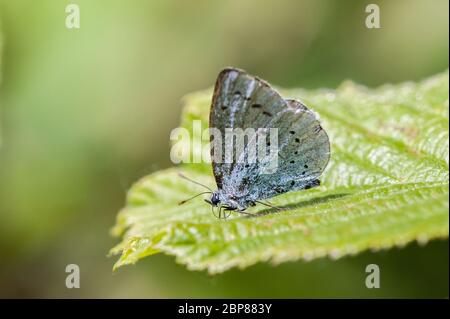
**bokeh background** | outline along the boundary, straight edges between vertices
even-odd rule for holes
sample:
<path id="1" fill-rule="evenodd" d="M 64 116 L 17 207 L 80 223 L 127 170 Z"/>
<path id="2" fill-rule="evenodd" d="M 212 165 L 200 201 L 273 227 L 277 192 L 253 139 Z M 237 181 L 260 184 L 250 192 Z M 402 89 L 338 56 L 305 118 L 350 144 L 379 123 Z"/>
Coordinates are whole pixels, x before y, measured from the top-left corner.
<path id="1" fill-rule="evenodd" d="M 176 264 L 173 257 L 157 255 L 112 273 L 113 258 L 107 258 L 107 252 L 118 240 L 108 235 L 116 214 L 124 204 L 126 190 L 137 179 L 153 171 L 171 166 L 169 155 L 169 133 L 178 123 L 181 107 L 180 99 L 187 93 L 212 86 L 219 71 L 226 66 L 240 67 L 281 87 L 335 87 L 344 80 L 351 79 L 372 87 L 385 83 L 419 79 L 448 69 L 449 4 L 447 0 L 350 1 L 346 0 L 217 1 L 127 0 L 99 1 L 85 0 L 0 0 L 1 65 L 0 116 L 0 297 L 60 297 L 65 298 L 160 297 L 448 297 L 448 241 L 435 241 L 422 246 L 411 244 L 405 248 L 375 253 L 368 252 L 336 261 L 321 259 L 311 262 L 292 262 L 275 267 L 261 263 L 246 270 L 233 270 L 221 275 L 210 276 L 203 272 L 191 272 Z M 376 262 L 381 268 L 381 289 L 365 289 L 365 265 Z M 81 267 L 81 288 L 69 290 L 65 286 L 65 266 L 72 262 Z M 65 28 L 65 6 L 70 3 L 78 4 L 81 11 L 81 29 Z M 377 3 L 381 10 L 381 29 L 367 29 L 365 8 L 368 3 Z"/>

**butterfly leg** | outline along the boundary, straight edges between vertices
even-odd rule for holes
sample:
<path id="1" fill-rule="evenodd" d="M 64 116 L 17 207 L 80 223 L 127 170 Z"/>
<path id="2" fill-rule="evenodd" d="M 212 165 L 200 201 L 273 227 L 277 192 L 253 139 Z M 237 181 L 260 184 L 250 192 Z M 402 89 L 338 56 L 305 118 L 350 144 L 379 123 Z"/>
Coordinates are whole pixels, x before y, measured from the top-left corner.
<path id="1" fill-rule="evenodd" d="M 237 213 L 249 216 L 250 217 L 258 216 L 256 215 L 258 214 L 246 212 L 245 209 L 241 209 L 243 210 L 236 210 Z"/>
<path id="2" fill-rule="evenodd" d="M 308 189 L 315 187 L 320 186 L 320 180 L 316 179 L 315 179 L 311 181 L 307 184 L 306 184 L 304 188 L 305 190 Z"/>
<path id="3" fill-rule="evenodd" d="M 267 201 L 255 201 L 258 203 L 268 207 L 273 208 L 277 210 L 281 210 L 283 209 L 279 207 L 274 205 Z"/>
<path id="4" fill-rule="evenodd" d="M 236 211 L 236 208 L 235 207 L 227 206 L 224 208 L 224 219 L 226 219 L 231 215 L 231 211 Z M 229 212 L 228 214 L 228 216 L 225 212 Z"/>
<path id="5" fill-rule="evenodd" d="M 252 201 L 250 201 L 246 203 L 247 206 L 240 208 L 239 208 L 235 210 L 237 213 L 243 214 L 249 216 L 255 216 L 255 214 L 253 213 L 246 212 L 246 210 L 248 207 L 249 206 L 251 207 L 256 206 L 256 202 Z"/>
<path id="6" fill-rule="evenodd" d="M 233 210 L 234 209 L 230 209 L 228 206 L 224 206 L 220 205 L 218 207 L 218 211 L 217 215 L 214 209 L 215 206 L 211 206 L 213 214 L 216 218 L 220 219 L 224 219 L 228 218 L 230 214 L 227 215 L 225 212 L 222 218 L 222 211 L 226 212 L 227 211 Z"/>

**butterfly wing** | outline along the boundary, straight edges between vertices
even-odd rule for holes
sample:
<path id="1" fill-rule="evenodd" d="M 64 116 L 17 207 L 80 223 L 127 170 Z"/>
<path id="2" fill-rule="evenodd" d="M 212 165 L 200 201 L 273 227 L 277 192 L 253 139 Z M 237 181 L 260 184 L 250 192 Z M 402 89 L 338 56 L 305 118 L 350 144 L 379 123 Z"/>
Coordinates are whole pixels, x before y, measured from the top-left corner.
<path id="1" fill-rule="evenodd" d="M 210 128 L 214 128 L 220 131 L 222 137 L 225 138 L 225 128 L 243 128 L 241 129 L 266 127 L 274 112 L 280 112 L 286 108 L 286 103 L 276 91 L 272 90 L 266 82 L 256 77 L 250 76 L 244 71 L 233 68 L 226 68 L 220 72 L 216 82 L 212 102 L 210 113 Z M 220 189 L 229 184 L 229 178 L 237 163 L 225 163 L 225 143 L 221 143 L 222 151 L 221 160 L 213 161 L 213 170 L 218 188 Z M 212 158 L 214 152 L 211 150 Z M 237 157 L 242 154 L 236 154 Z M 271 113 L 267 110 L 271 109 Z M 265 110 L 261 107 L 264 106 Z"/>
<path id="2" fill-rule="evenodd" d="M 273 125 L 278 128 L 279 147 L 278 158 L 279 158 L 277 170 L 271 174 L 261 174 L 265 167 L 261 165 L 249 182 L 249 197 L 252 201 L 268 198 L 291 191 L 304 189 L 320 185 L 318 179 L 326 167 L 330 157 L 330 145 L 328 136 L 321 126 L 316 115 L 300 102 L 295 100 L 286 100 L 287 104 L 287 111 Z"/>
<path id="3" fill-rule="evenodd" d="M 328 137 L 314 114 L 298 101 L 292 100 L 284 100 L 268 83 L 241 70 L 230 68 L 226 68 L 220 73 L 215 86 L 210 114 L 210 127 L 220 130 L 221 136 L 225 136 L 226 128 L 240 128 L 244 130 L 248 128 L 278 128 L 278 169 L 271 174 L 265 174 L 268 164 L 258 163 L 247 164 L 234 162 L 226 163 L 224 156 L 226 151 L 223 144 L 221 161 L 213 160 L 213 170 L 218 188 L 238 197 L 244 197 L 251 201 L 268 198 L 288 191 L 305 188 L 316 180 L 320 175 L 328 163 L 330 147 Z M 235 158 L 246 158 L 248 148 L 244 148 L 241 154 L 237 153 Z"/>

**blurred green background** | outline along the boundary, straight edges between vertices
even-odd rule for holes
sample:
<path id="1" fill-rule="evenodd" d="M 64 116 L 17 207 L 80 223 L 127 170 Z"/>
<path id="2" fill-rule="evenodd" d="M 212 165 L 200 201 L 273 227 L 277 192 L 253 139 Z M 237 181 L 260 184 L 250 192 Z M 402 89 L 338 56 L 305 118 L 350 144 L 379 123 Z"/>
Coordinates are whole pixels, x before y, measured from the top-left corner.
<path id="1" fill-rule="evenodd" d="M 1 60 L 2 77 L 0 95 L 0 297 L 103 297 L 376 297 L 448 297 L 448 241 L 436 241 L 423 246 L 412 244 L 405 248 L 375 253 L 368 252 L 336 261 L 322 259 L 311 262 L 292 262 L 275 267 L 262 263 L 243 271 L 233 270 L 221 275 L 210 276 L 202 272 L 189 272 L 168 256 L 156 255 L 112 273 L 113 258 L 106 257 L 107 252 L 118 240 L 108 235 L 117 212 L 124 204 L 125 192 L 133 182 L 152 171 L 171 166 L 169 155 L 169 133 L 178 123 L 181 108 L 180 99 L 187 93 L 212 86 L 220 69 L 226 66 L 240 67 L 279 86 L 290 87 L 335 87 L 346 78 L 371 86 L 392 82 L 420 79 L 448 68 L 449 5 L 447 0 L 344 1 L 340 0 L 153 1 L 135 0 L 124 1 L 0 0 Z M 381 267 L 381 289 L 365 289 L 365 265 L 375 263 Z M 69 290 L 65 286 L 65 266 L 72 262 L 81 267 L 81 288 Z M 78 3 L 81 13 L 81 29 L 65 28 L 65 6 L 70 3 Z M 377 3 L 381 10 L 381 29 L 367 29 L 365 8 L 368 3 Z"/>

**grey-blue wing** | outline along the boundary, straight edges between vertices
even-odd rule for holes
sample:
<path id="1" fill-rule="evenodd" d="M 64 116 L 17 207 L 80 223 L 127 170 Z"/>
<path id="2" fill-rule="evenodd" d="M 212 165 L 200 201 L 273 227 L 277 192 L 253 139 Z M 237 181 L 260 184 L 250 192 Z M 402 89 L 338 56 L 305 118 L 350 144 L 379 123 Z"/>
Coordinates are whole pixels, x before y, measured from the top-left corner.
<path id="1" fill-rule="evenodd" d="M 233 68 L 226 68 L 220 72 L 216 82 L 212 102 L 210 113 L 210 128 L 217 128 L 221 133 L 222 137 L 225 137 L 225 128 L 240 128 L 244 130 L 248 128 L 260 128 L 269 127 L 270 122 L 274 120 L 276 114 L 286 109 L 287 105 L 286 101 L 264 81 L 256 77 L 252 76 L 241 70 Z M 230 179 L 232 172 L 237 162 L 225 163 L 225 143 L 222 143 L 222 159 L 218 161 L 213 161 L 213 170 L 218 188 L 227 187 L 230 183 Z M 236 159 L 243 154 L 235 154 Z"/>
<path id="2" fill-rule="evenodd" d="M 240 70 L 228 68 L 220 73 L 216 83 L 210 115 L 210 127 L 218 128 L 224 137 L 226 128 L 240 128 L 244 130 L 248 128 L 276 128 L 278 132 L 278 167 L 268 175 L 267 168 L 268 162 L 244 163 L 238 162 L 224 163 L 224 157 L 221 161 L 213 162 L 213 169 L 218 188 L 223 189 L 228 193 L 240 198 L 244 198 L 249 202 L 272 197 L 289 191 L 302 189 L 314 186 L 327 164 L 330 156 L 330 146 L 328 136 L 321 126 L 315 114 L 300 102 L 293 100 L 285 100 L 267 83 Z M 242 154 L 237 153 L 235 159 L 247 157 L 249 148 L 245 147 Z"/>
<path id="3" fill-rule="evenodd" d="M 328 136 L 320 124 L 315 113 L 307 109 L 301 102 L 293 100 L 287 100 L 289 111 L 284 114 L 276 124 L 279 131 L 279 139 L 278 168 L 271 174 L 264 174 L 264 166 L 255 165 L 255 169 L 248 182 L 248 199 L 252 201 L 269 198 L 286 192 L 304 189 L 319 185 L 318 179 L 326 167 L 330 157 L 330 145 Z M 237 169 L 230 177 L 236 183 L 240 184 L 238 176 L 243 176 Z"/>

